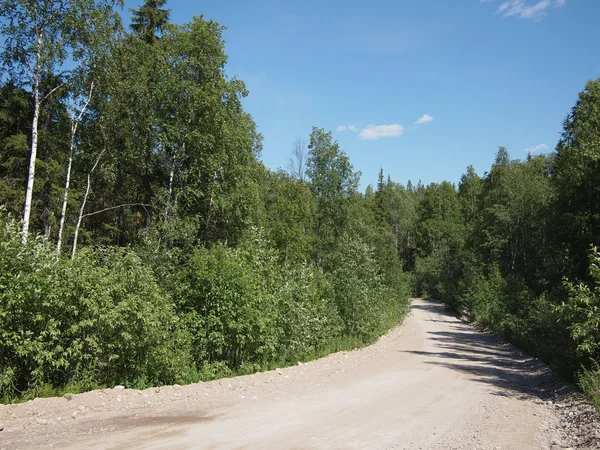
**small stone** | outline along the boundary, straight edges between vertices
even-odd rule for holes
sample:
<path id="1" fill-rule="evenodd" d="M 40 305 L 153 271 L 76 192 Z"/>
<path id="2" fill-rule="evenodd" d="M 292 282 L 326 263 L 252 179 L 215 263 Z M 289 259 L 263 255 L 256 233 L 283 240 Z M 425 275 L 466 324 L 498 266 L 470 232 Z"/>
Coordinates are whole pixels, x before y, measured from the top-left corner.
<path id="1" fill-rule="evenodd" d="M 82 405 L 78 407 L 78 410 L 81 411 L 85 411 L 85 406 Z"/>
<path id="2" fill-rule="evenodd" d="M 116 402 L 121 402 L 122 400 L 123 399 L 119 396 L 118 395 L 116 399 L 118 401 Z"/>
<path id="3" fill-rule="evenodd" d="M 276 371 L 278 374 L 278 375 L 282 375 L 282 372 L 280 368 L 277 368 Z"/>
<path id="4" fill-rule="evenodd" d="M 298 361 L 297 365 L 300 366 L 304 365 L 303 364 L 302 362 Z"/>
<path id="5" fill-rule="evenodd" d="M 0 432 L 4 431 L 4 425 L 2 424 L 0 424 Z"/>
<path id="6" fill-rule="evenodd" d="M 75 410 L 72 414 L 72 418 L 75 419 L 77 418 L 78 412 L 76 411 Z"/>
<path id="7" fill-rule="evenodd" d="M 146 401 L 145 404 L 147 407 L 151 407 L 152 406 L 152 402 L 150 401 Z"/>
<path id="8" fill-rule="evenodd" d="M 173 389 L 178 390 L 182 389 L 180 388 L 182 387 L 178 384 L 174 384 L 173 387 Z"/>
<path id="9" fill-rule="evenodd" d="M 113 389 L 117 391 L 123 391 L 125 389 L 124 386 L 120 385 L 118 385 L 113 388 Z"/>
<path id="10" fill-rule="evenodd" d="M 258 400 L 258 397 L 254 396 L 250 399 L 253 400 Z"/>
<path id="11" fill-rule="evenodd" d="M 48 424 L 48 420 L 44 419 L 37 419 L 37 423 L 41 425 L 45 425 Z"/>
<path id="12" fill-rule="evenodd" d="M 70 393 L 65 393 L 63 396 L 66 400 L 71 401 L 74 397 L 74 395 Z"/>

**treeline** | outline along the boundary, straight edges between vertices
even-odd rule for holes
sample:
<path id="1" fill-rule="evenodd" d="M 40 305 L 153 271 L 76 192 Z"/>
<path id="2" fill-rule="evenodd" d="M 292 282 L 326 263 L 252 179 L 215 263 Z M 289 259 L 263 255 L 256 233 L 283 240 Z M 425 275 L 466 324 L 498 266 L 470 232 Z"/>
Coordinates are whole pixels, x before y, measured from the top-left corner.
<path id="1" fill-rule="evenodd" d="M 2 401 L 117 384 L 133 387 L 197 381 L 235 373 L 246 373 L 364 344 L 400 322 L 407 308 L 411 284 L 399 258 L 407 237 L 394 221 L 402 219 L 402 203 L 387 201 L 391 183 L 365 195 L 358 193 L 359 175 L 330 133 L 314 127 L 307 146 L 300 140 L 294 145 L 289 172 L 267 170 L 260 162 L 261 137 L 241 102 L 247 91 L 242 81 L 227 76 L 222 26 L 200 17 L 182 26 L 170 24 L 163 1 L 148 1 L 133 13 L 131 31 L 126 33 L 110 1 L 70 1 L 0 1 L 2 32 L 7 38 L 3 56 L 3 78 L 0 90 L 0 397 Z M 400 186 L 394 186 L 401 201 L 409 194 Z"/>
<path id="2" fill-rule="evenodd" d="M 594 245 L 600 244 L 600 79 L 588 82 L 563 124 L 563 132 L 554 153 L 547 155 L 528 155 L 525 160 L 511 159 L 506 149 L 500 148 L 491 169 L 480 177 L 470 166 L 456 187 L 448 182 L 421 187 L 414 192 L 417 211 L 412 246 L 416 248 L 414 270 L 418 292 L 440 298 L 450 306 L 469 313 L 474 319 L 497 333 L 501 333 L 531 354 L 542 358 L 565 376 L 574 376 L 600 409 L 600 370 L 597 363 L 600 359 L 600 254 Z"/>

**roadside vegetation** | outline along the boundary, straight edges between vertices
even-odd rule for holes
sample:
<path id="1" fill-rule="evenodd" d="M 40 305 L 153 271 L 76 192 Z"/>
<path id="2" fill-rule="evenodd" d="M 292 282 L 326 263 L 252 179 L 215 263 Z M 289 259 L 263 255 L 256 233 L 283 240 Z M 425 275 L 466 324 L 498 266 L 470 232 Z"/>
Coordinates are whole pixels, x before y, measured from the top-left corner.
<path id="1" fill-rule="evenodd" d="M 506 149 L 500 148 L 491 169 L 481 177 L 469 166 L 456 188 L 448 183 L 430 185 L 415 191 L 418 213 L 415 231 L 415 260 L 414 271 L 418 293 L 442 299 L 449 306 L 467 313 L 475 320 L 495 332 L 501 334 L 532 355 L 542 359 L 568 379 L 574 379 L 589 397 L 600 407 L 600 373 L 597 362 L 600 358 L 600 254 L 595 246 L 600 240 L 600 79 L 588 82 L 564 122 L 561 137 L 554 152 L 547 155 L 528 155 L 525 160 L 511 159 Z"/>
<path id="2" fill-rule="evenodd" d="M 399 323 L 407 310 L 411 284 L 395 248 L 397 238 L 379 202 L 380 194 L 358 194 L 359 175 L 329 132 L 314 127 L 307 143 L 296 141 L 287 171 L 271 172 L 260 163 L 261 138 L 251 117 L 243 110 L 244 82 L 226 75 L 222 25 L 199 17 L 182 26 L 170 24 L 164 2 L 148 1 L 134 14 L 130 33 L 124 29 L 111 1 L 38 2 L 0 1 L 2 31 L 7 37 L 0 102 L 0 399 L 4 402 L 115 385 L 133 387 L 192 382 L 275 367 L 366 344 Z"/>
<path id="3" fill-rule="evenodd" d="M 329 132 L 314 126 L 307 138 L 293 143 L 288 170 L 270 171 L 260 161 L 262 136 L 241 102 L 248 93 L 243 82 L 225 74 L 226 56 L 221 24 L 199 17 L 184 25 L 171 25 L 164 1 L 147 1 L 133 13 L 131 28 L 124 27 L 111 0 L 44 1 L 0 0 L 0 28 L 6 38 L 0 92 L 0 399 L 4 402 L 116 384 L 132 387 L 191 382 L 270 368 L 369 343 L 403 320 L 411 293 L 436 297 L 543 360 L 577 383 L 600 406 L 600 256 L 593 245 L 600 243 L 600 80 L 589 81 L 563 125 L 563 133 L 554 153 L 515 160 L 501 147 L 490 170 L 480 176 L 469 166 L 457 186 L 449 182 L 403 186 L 380 172 L 377 186 L 358 192 L 360 175 Z"/>

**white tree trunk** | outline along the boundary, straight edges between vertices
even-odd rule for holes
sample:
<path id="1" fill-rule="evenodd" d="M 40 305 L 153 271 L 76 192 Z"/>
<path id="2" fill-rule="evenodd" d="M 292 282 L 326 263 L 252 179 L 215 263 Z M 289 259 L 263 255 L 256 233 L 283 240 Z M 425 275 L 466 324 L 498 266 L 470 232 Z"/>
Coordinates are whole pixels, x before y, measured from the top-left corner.
<path id="1" fill-rule="evenodd" d="M 94 82 L 92 81 L 87 101 L 81 110 L 77 118 L 75 116 L 75 106 L 73 103 L 73 107 L 71 123 L 71 132 L 70 147 L 67 170 L 64 194 L 57 240 L 57 247 L 56 251 L 58 255 L 61 252 L 62 238 L 66 213 L 70 183 L 70 179 L 75 145 L 75 140 L 79 121 L 80 121 L 91 99 L 94 87 Z"/>
<path id="2" fill-rule="evenodd" d="M 168 223 L 168 217 L 170 206 L 172 195 L 173 187 L 174 171 L 174 167 L 175 165 L 174 162 L 170 172 L 169 181 L 169 191 L 167 202 L 165 209 L 165 212 L 164 223 Z"/>
<path id="3" fill-rule="evenodd" d="M 68 200 L 68 195 L 70 184 L 70 180 L 73 157 L 74 149 L 74 145 L 76 129 L 76 125 L 73 121 L 71 129 L 71 135 L 70 150 L 69 154 L 64 194 L 60 220 L 58 232 L 57 245 L 56 251 L 58 255 L 61 252 L 62 238 Z"/>
<path id="4" fill-rule="evenodd" d="M 84 213 L 85 208 L 89 194 L 90 189 L 91 185 L 91 176 L 93 172 L 96 168 L 105 150 L 103 149 L 98 156 L 94 165 L 90 171 L 87 176 L 87 181 L 86 190 L 82 202 L 79 213 L 78 219 L 75 230 L 72 250 L 71 255 L 71 259 L 73 259 L 75 255 L 77 246 L 79 232 Z"/>
<path id="5" fill-rule="evenodd" d="M 23 246 L 27 243 L 28 234 L 30 219 L 33 190 L 35 175 L 35 167 L 37 151 L 38 137 L 38 124 L 40 108 L 39 89 L 39 84 L 41 73 L 41 52 L 42 40 L 40 35 L 38 38 L 38 45 L 36 71 L 34 78 L 33 92 L 34 100 L 34 113 L 32 121 L 32 133 L 31 150 L 27 184 L 23 216 L 22 237 Z"/>

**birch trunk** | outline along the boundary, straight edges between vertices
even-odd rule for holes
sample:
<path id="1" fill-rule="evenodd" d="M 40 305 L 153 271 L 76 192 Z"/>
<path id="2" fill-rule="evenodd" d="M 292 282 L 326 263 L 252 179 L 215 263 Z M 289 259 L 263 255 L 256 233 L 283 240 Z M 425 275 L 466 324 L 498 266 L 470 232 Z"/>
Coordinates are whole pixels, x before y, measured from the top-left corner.
<path id="1" fill-rule="evenodd" d="M 94 82 L 92 82 L 90 86 L 90 91 L 86 102 L 76 119 L 75 114 L 75 106 L 73 105 L 71 129 L 71 134 L 69 155 L 66 178 L 60 222 L 58 231 L 57 246 L 56 253 L 61 254 L 62 237 L 68 201 L 68 197 L 73 157 L 75 146 L 75 141 L 78 125 L 92 97 L 94 86 Z"/>
<path id="2" fill-rule="evenodd" d="M 167 203 L 165 208 L 165 212 L 164 223 L 166 224 L 168 221 L 168 217 L 171 201 L 173 188 L 174 170 L 174 163 L 173 165 L 170 172 L 169 181 L 169 186 Z"/>
<path id="3" fill-rule="evenodd" d="M 91 185 L 91 175 L 98 165 L 101 158 L 105 150 L 104 148 L 98 156 L 94 165 L 90 171 L 87 176 L 87 181 L 86 190 L 82 202 L 80 209 L 78 218 L 75 230 L 72 250 L 71 255 L 71 259 L 73 259 L 75 255 L 77 246 L 79 230 L 80 230 L 81 224 Z"/>
<path id="4" fill-rule="evenodd" d="M 32 133 L 31 150 L 28 177 L 24 207 L 22 233 L 22 242 L 24 246 L 27 242 L 30 219 L 33 189 L 35 176 L 35 166 L 37 155 L 38 133 L 38 125 L 40 108 L 39 89 L 39 85 L 41 73 L 41 58 L 42 38 L 40 34 L 37 43 L 37 50 L 36 73 L 34 77 L 33 89 L 34 103 L 34 113 L 32 121 Z"/>

